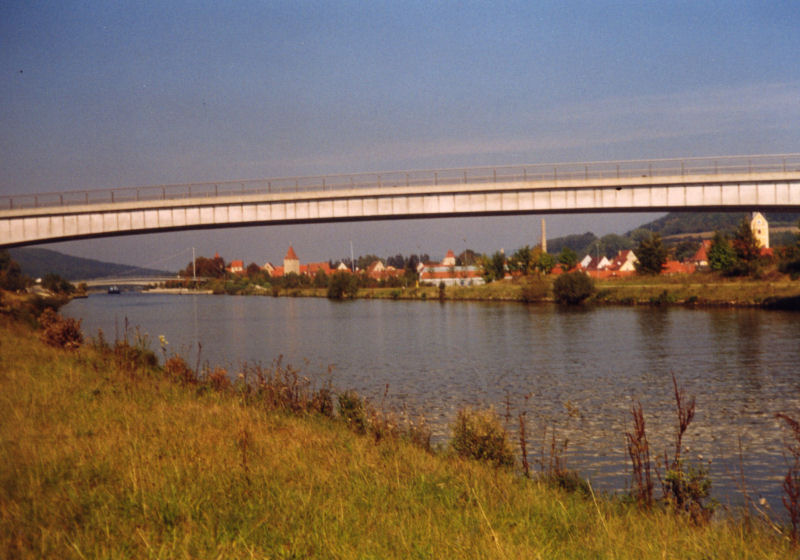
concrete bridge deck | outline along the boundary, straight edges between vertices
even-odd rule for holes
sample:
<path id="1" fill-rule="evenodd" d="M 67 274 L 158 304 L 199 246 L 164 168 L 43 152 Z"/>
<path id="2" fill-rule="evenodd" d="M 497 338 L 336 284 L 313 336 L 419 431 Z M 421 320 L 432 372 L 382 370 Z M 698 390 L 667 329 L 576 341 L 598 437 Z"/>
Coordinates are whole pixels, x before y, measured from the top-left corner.
<path id="1" fill-rule="evenodd" d="M 767 210 L 800 211 L 800 154 L 557 164 L 393 172 L 123 188 L 0 197 L 0 246 L 14 246 L 60 240 L 177 230 L 275 224 L 492 215 L 637 211 Z"/>

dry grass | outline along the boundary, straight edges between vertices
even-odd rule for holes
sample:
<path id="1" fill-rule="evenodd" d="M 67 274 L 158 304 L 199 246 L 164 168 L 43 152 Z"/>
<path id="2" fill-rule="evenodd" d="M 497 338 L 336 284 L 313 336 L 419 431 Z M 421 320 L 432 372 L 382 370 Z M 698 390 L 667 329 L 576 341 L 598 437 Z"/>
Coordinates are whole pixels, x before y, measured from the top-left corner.
<path id="1" fill-rule="evenodd" d="M 645 513 L 612 499 L 593 500 L 546 486 L 515 473 L 451 455 L 432 454 L 399 438 L 359 437 L 341 423 L 315 413 L 296 414 L 247 404 L 235 392 L 202 390 L 203 384 L 184 384 L 168 379 L 160 370 L 120 368 L 89 345 L 70 353 L 45 346 L 23 327 L 0 320 L 0 558 L 255 558 L 570 558 L 587 557 L 648 558 L 790 558 L 797 552 L 787 541 L 756 524 L 723 521 L 696 528 L 682 518 L 660 511 Z"/>

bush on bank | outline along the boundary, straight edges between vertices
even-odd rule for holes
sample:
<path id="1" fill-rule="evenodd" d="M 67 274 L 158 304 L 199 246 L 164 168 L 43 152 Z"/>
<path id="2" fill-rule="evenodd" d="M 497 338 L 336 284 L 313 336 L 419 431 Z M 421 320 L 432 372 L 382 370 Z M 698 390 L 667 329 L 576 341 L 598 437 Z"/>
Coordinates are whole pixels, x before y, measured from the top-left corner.
<path id="1" fill-rule="evenodd" d="M 585 273 L 576 271 L 560 275 L 554 282 L 553 287 L 553 291 L 556 302 L 571 305 L 580 304 L 594 294 L 595 291 L 594 280 Z"/>

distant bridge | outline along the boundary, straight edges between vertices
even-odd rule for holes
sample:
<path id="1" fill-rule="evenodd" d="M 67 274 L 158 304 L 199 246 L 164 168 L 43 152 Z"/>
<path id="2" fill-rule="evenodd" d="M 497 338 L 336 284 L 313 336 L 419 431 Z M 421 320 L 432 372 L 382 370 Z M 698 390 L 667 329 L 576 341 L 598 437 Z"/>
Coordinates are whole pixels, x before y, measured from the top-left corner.
<path id="1" fill-rule="evenodd" d="M 279 224 L 316 223 L 344 221 L 555 213 L 738 210 L 800 211 L 800 154 L 548 164 L 336 175 L 209 183 L 199 183 L 32 194 L 0 197 L 0 248 L 74 239 L 193 229 Z"/>
<path id="2" fill-rule="evenodd" d="M 153 284 L 162 284 L 168 281 L 180 279 L 176 276 L 148 276 L 144 277 L 133 277 L 99 278 L 83 280 L 78 280 L 71 282 L 76 285 L 83 283 L 88 287 L 123 286 L 145 286 Z"/>

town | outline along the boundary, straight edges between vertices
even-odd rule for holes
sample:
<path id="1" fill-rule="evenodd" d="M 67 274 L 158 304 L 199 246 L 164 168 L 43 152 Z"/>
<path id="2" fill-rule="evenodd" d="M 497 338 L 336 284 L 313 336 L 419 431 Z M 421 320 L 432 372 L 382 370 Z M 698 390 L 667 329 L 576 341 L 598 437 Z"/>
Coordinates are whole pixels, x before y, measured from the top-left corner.
<path id="1" fill-rule="evenodd" d="M 184 288 L 201 283 L 216 293 L 271 293 L 276 296 L 283 290 L 296 290 L 302 288 L 329 289 L 329 297 L 355 296 L 359 288 L 415 288 L 433 286 L 441 289 L 478 286 L 500 281 L 515 281 L 529 277 L 550 277 L 554 279 L 561 275 L 579 273 L 596 280 L 611 280 L 635 276 L 675 276 L 714 271 L 724 276 L 751 276 L 770 267 L 788 273 L 797 272 L 797 244 L 779 247 L 777 252 L 770 247 L 769 228 L 766 218 L 760 212 L 752 212 L 733 233 L 716 232 L 713 238 L 676 243 L 669 246 L 655 233 L 642 234 L 636 247 L 617 250 L 615 254 L 603 254 L 598 243 L 595 250 L 582 256 L 568 246 L 561 247 L 557 254 L 548 253 L 545 220 L 541 225 L 541 242 L 532 247 L 527 245 L 508 255 L 501 249 L 489 256 L 467 249 L 457 255 L 449 248 L 442 260 L 434 261 L 427 254 L 404 256 L 400 254 L 386 258 L 370 255 L 336 261 L 302 262 L 294 247 L 290 244 L 281 263 L 247 264 L 242 259 L 224 260 L 218 253 L 212 258 L 198 257 L 180 272 L 180 279 L 169 283 L 167 288 Z"/>

